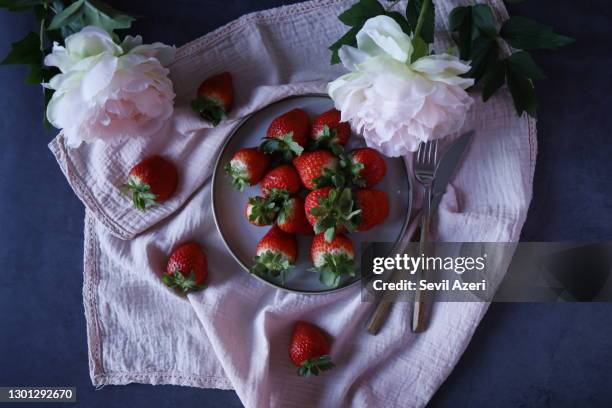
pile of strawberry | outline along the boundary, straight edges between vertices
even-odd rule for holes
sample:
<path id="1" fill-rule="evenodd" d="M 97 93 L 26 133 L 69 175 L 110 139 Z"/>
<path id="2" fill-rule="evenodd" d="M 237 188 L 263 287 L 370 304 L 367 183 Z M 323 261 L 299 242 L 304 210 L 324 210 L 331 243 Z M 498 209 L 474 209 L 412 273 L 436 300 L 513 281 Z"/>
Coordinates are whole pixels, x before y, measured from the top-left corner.
<path id="1" fill-rule="evenodd" d="M 244 214 L 250 223 L 257 226 L 273 226 L 256 246 L 255 264 L 250 271 L 262 277 L 280 277 L 284 280 L 286 272 L 294 266 L 298 257 L 296 234 L 315 235 L 311 247 L 312 270 L 320 274 L 320 281 L 328 287 L 337 287 L 344 276 L 355 276 L 354 247 L 347 233 L 367 231 L 383 222 L 389 214 L 388 195 L 383 191 L 372 188 L 384 178 L 386 171 L 385 161 L 377 151 L 369 148 L 362 148 L 346 152 L 345 147 L 351 134 L 350 125 L 340 121 L 340 111 L 332 109 L 318 116 L 311 125 L 309 115 L 301 109 L 294 109 L 274 119 L 259 147 L 241 149 L 231 159 L 225 168 L 235 187 L 242 191 L 245 187 L 260 184 L 262 195 L 249 198 Z"/>

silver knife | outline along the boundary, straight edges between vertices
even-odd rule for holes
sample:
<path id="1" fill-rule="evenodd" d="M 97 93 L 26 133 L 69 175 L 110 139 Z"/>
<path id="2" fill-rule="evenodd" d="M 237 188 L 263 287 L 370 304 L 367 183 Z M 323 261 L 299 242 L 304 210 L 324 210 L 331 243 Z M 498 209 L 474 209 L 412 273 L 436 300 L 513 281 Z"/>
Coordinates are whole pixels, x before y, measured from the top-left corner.
<path id="1" fill-rule="evenodd" d="M 449 183 L 454 175 L 459 163 L 471 141 L 474 135 L 474 131 L 469 131 L 461 136 L 453 142 L 443 155 L 436 168 L 433 188 L 432 193 L 432 205 L 431 210 L 433 214 L 436 211 Z M 386 320 L 390 311 L 391 301 L 387 300 L 382 300 L 377 303 L 375 308 L 366 325 L 367 331 L 371 334 L 376 335 Z"/>
<path id="2" fill-rule="evenodd" d="M 454 175 L 457 167 L 472 139 L 474 135 L 474 131 L 472 130 L 462 135 L 456 140 L 452 144 L 443 155 L 439 162 L 435 171 L 434 180 L 434 184 L 432 192 L 432 214 L 435 212 L 444 194 L 449 183 Z"/>

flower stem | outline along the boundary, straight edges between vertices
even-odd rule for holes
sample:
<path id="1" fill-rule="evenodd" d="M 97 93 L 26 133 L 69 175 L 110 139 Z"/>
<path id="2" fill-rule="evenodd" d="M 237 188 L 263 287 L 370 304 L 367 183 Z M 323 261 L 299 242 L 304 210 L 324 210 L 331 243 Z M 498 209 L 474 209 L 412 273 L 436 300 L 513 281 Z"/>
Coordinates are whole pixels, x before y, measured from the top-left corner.
<path id="1" fill-rule="evenodd" d="M 423 0 L 423 3 L 420 10 L 419 15 L 414 33 L 414 37 L 419 37 L 422 29 L 423 23 L 424 25 L 425 15 L 427 14 L 431 0 Z"/>

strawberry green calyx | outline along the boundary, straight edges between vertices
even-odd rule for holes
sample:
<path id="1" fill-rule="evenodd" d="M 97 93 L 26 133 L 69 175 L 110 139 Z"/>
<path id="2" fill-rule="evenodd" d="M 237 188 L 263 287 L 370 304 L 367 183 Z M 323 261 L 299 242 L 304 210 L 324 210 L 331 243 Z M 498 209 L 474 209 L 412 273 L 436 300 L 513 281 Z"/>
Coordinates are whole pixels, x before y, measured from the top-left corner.
<path id="1" fill-rule="evenodd" d="M 231 177 L 233 186 L 240 191 L 243 191 L 246 187 L 250 185 L 249 179 L 250 177 L 249 173 L 247 172 L 245 168 L 240 168 L 233 166 L 230 162 L 224 168 L 226 173 Z"/>
<path id="2" fill-rule="evenodd" d="M 293 263 L 280 252 L 266 251 L 260 255 L 254 257 L 255 264 L 250 268 L 250 272 L 261 277 L 275 277 L 281 276 L 281 279 L 284 283 L 285 272 L 293 267 Z"/>
<path id="3" fill-rule="evenodd" d="M 262 151 L 267 154 L 271 154 L 280 153 L 285 161 L 291 161 L 294 156 L 298 156 L 303 153 L 304 149 L 301 145 L 294 141 L 293 136 L 293 132 L 281 136 L 265 139 L 261 146 Z"/>
<path id="4" fill-rule="evenodd" d="M 341 171 L 325 168 L 322 175 L 313 179 L 316 188 L 321 188 L 330 186 L 338 188 L 343 188 L 346 184 L 347 179 Z"/>
<path id="5" fill-rule="evenodd" d="M 325 233 L 325 238 L 328 243 L 332 241 L 338 228 L 342 227 L 351 232 L 355 231 L 359 222 L 358 217 L 362 210 L 357 209 L 350 189 L 347 188 L 342 190 L 338 189 L 331 189 L 327 197 L 320 197 L 318 200 L 318 207 L 312 208 L 309 212 L 318 218 L 314 226 L 315 234 Z"/>
<path id="6" fill-rule="evenodd" d="M 134 207 L 142 211 L 144 211 L 150 207 L 158 204 L 156 200 L 157 196 L 151 192 L 151 186 L 136 177 L 129 176 L 128 183 L 122 186 L 122 190 L 127 194 L 131 194 Z"/>
<path id="7" fill-rule="evenodd" d="M 298 375 L 303 377 L 312 376 L 318 376 L 321 372 L 333 369 L 336 366 L 332 363 L 330 355 L 324 355 L 319 357 L 307 359 L 301 364 L 298 370 Z"/>
<path id="8" fill-rule="evenodd" d="M 272 194 L 267 197 L 251 197 L 248 201 L 251 206 L 249 217 L 249 221 L 253 222 L 259 225 L 270 225 L 274 223 L 281 208 L 278 201 L 273 194 Z"/>
<path id="9" fill-rule="evenodd" d="M 185 275 L 180 271 L 178 270 L 171 274 L 167 273 L 163 275 L 163 281 L 168 287 L 173 288 L 177 288 L 185 293 L 197 291 L 204 289 L 205 285 L 196 283 L 195 273 L 192 270 L 189 274 Z"/>
<path id="10" fill-rule="evenodd" d="M 344 253 L 328 253 L 324 255 L 324 264 L 315 268 L 309 269 L 320 274 L 319 278 L 321 283 L 322 283 L 328 287 L 337 287 L 342 277 L 346 276 L 355 277 L 355 269 L 354 260 L 350 258 Z"/>
<path id="11" fill-rule="evenodd" d="M 353 163 L 350 165 L 351 183 L 351 184 L 357 187 L 366 187 L 366 181 L 361 178 L 360 173 L 362 169 L 363 171 L 364 165 L 361 163 Z"/>
<path id="12" fill-rule="evenodd" d="M 227 113 L 224 108 L 224 104 L 220 100 L 210 97 L 205 97 L 199 96 L 191 102 L 191 106 L 193 110 L 197 113 L 205 120 L 211 123 L 215 127 L 223 120 L 227 118 Z"/>

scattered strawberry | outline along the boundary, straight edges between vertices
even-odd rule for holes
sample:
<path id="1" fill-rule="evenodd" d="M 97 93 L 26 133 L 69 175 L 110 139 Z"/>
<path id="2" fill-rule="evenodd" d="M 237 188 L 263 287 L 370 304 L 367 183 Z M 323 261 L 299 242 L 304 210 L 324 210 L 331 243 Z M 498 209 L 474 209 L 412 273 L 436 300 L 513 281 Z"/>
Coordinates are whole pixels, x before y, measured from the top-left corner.
<path id="1" fill-rule="evenodd" d="M 330 242 L 325 239 L 324 234 L 317 234 L 313 240 L 311 248 L 311 256 L 314 266 L 312 270 L 320 273 L 320 281 L 325 285 L 329 287 L 337 287 L 340 281 L 343 276 L 354 276 L 355 274 L 353 245 L 350 239 L 342 234 L 336 234 Z"/>
<path id="2" fill-rule="evenodd" d="M 320 144 L 329 145 L 330 143 L 343 146 L 346 145 L 351 133 L 350 125 L 346 122 L 341 122 L 341 113 L 336 109 L 331 109 L 323 113 L 315 119 L 312 126 L 311 139 L 312 139 Z"/>
<path id="3" fill-rule="evenodd" d="M 166 285 L 172 288 L 177 288 L 184 292 L 196 291 L 204 288 L 204 283 L 208 275 L 207 262 L 206 256 L 197 243 L 187 243 L 176 248 L 171 254 L 167 264 L 166 272 L 163 276 L 163 280 Z"/>
<path id="4" fill-rule="evenodd" d="M 319 149 L 314 151 L 306 152 L 299 156 L 293 159 L 293 164 L 299 174 L 301 181 L 307 189 L 312 190 L 327 186 L 332 186 L 341 187 L 344 183 L 344 177 L 338 171 L 338 158 L 328 150 Z"/>
<path id="5" fill-rule="evenodd" d="M 356 230 L 358 223 L 360 211 L 356 206 L 350 189 L 335 189 L 328 187 L 316 190 L 308 194 L 305 200 L 305 210 L 308 221 L 313 225 L 316 234 L 324 233 L 325 239 L 331 241 L 334 237 L 335 233 L 341 233 L 347 231 L 351 232 Z"/>
<path id="6" fill-rule="evenodd" d="M 380 153 L 373 149 L 369 148 L 361 148 L 351 152 L 350 157 L 352 165 L 352 172 L 354 176 L 353 183 L 362 187 L 370 187 L 376 184 L 382 180 L 386 173 L 386 165 L 384 160 Z"/>
<path id="7" fill-rule="evenodd" d="M 268 196 L 275 190 L 280 190 L 288 192 L 290 196 L 297 194 L 301 188 L 301 182 L 298 174 L 292 165 L 285 164 L 277 167 L 269 171 L 263 178 L 261 182 L 261 190 L 264 196 Z"/>
<path id="8" fill-rule="evenodd" d="M 297 321 L 293 330 L 289 353 L 291 359 L 294 364 L 299 367 L 298 372 L 299 376 L 319 375 L 321 372 L 329 370 L 335 367 L 329 354 L 331 349 L 329 341 L 325 334 L 317 327 L 309 323 L 302 321 Z"/>
<path id="9" fill-rule="evenodd" d="M 255 185 L 261 180 L 265 173 L 270 162 L 270 157 L 256 148 L 245 148 L 238 151 L 232 158 L 225 168 L 226 173 L 232 178 L 232 182 L 234 187 L 241 191 L 248 185 Z"/>
<path id="10" fill-rule="evenodd" d="M 272 225 L 276 220 L 279 213 L 285 206 L 286 202 L 290 199 L 288 191 L 273 189 L 271 194 L 266 197 L 250 197 L 246 205 L 245 215 L 250 223 L 257 226 Z"/>
<path id="11" fill-rule="evenodd" d="M 281 274 L 281 278 L 284 282 L 284 275 L 286 271 L 293 267 L 297 259 L 298 251 L 296 239 L 294 235 L 288 234 L 275 225 L 266 234 L 257 245 L 256 249 L 255 264 L 251 267 L 250 272 L 261 276 L 268 276 L 277 277 Z"/>
<path id="12" fill-rule="evenodd" d="M 387 217 L 389 213 L 389 203 L 387 194 L 383 191 L 374 189 L 356 189 L 353 194 L 356 205 L 360 212 L 358 219 L 357 231 L 366 231 L 383 222 Z"/>
<path id="13" fill-rule="evenodd" d="M 149 207 L 160 203 L 170 198 L 176 189 L 178 182 L 178 174 L 175 166 L 170 162 L 157 155 L 148 158 L 135 165 L 129 172 L 127 184 L 123 185 L 123 189 L 125 193 L 131 193 L 133 204 L 137 209 L 144 211 Z"/>
<path id="14" fill-rule="evenodd" d="M 306 217 L 303 199 L 299 197 L 294 197 L 285 201 L 284 205 L 278 215 L 276 222 L 280 229 L 287 233 L 293 234 L 312 235 L 314 234 L 312 226 L 309 223 Z"/>
<path id="15" fill-rule="evenodd" d="M 310 119 L 307 113 L 301 109 L 294 109 L 274 119 L 267 130 L 266 137 L 261 146 L 263 151 L 269 154 L 276 153 L 281 153 L 286 161 L 290 161 L 294 156 L 302 154 L 305 145 L 308 139 L 308 135 L 310 130 Z"/>
<path id="16" fill-rule="evenodd" d="M 204 119 L 210 122 L 216 127 L 222 120 L 226 118 L 233 105 L 233 82 L 231 74 L 227 71 L 207 79 L 201 83 L 197 91 L 197 97 L 191 103 L 192 109 Z"/>

